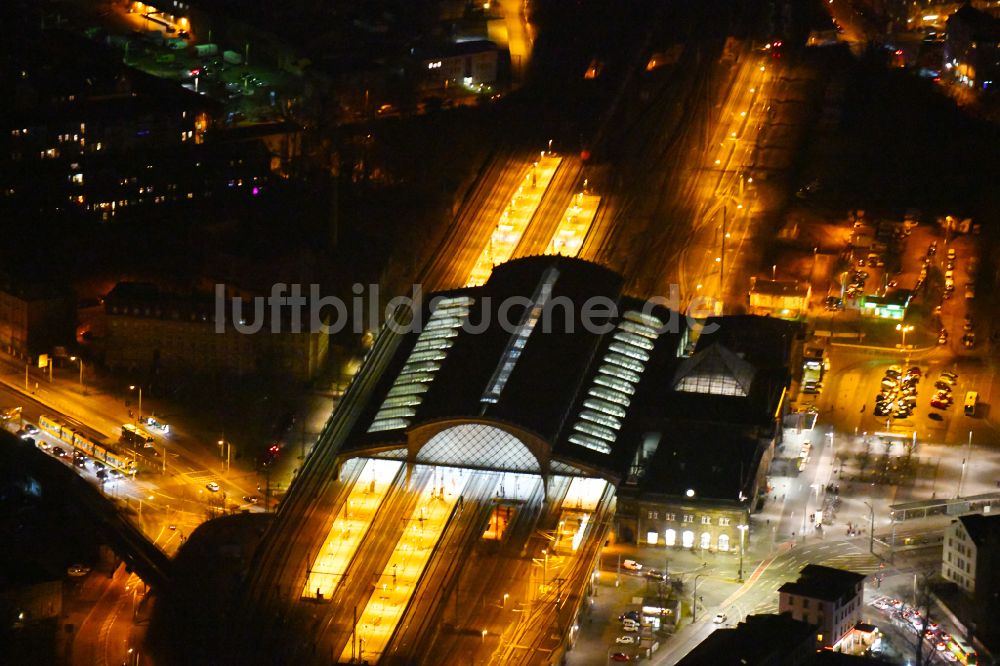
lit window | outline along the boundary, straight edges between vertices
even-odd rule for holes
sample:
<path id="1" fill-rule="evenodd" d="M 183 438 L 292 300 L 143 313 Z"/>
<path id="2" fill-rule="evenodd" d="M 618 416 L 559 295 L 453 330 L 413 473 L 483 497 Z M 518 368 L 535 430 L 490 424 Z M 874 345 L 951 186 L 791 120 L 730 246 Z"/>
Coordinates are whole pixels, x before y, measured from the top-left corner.
<path id="1" fill-rule="evenodd" d="M 658 533 L 655 531 L 649 531 L 647 534 L 647 545 L 656 545 L 658 541 Z"/>
<path id="2" fill-rule="evenodd" d="M 676 543 L 676 531 L 673 529 L 667 529 L 665 532 L 665 544 L 668 546 L 674 546 Z"/>

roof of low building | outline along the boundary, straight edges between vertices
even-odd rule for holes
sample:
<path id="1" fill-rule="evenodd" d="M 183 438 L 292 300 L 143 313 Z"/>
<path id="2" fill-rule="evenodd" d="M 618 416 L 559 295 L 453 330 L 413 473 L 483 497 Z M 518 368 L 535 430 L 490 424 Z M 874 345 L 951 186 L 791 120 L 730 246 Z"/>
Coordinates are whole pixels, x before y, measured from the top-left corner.
<path id="1" fill-rule="evenodd" d="M 814 626 L 785 615 L 768 614 L 764 615 L 751 615 L 735 627 L 718 629 L 712 633 L 678 662 L 678 666 L 700 666 L 706 664 L 721 666 L 753 666 L 759 664 L 794 663 L 791 659 L 794 654 L 810 655 L 815 645 Z"/>
<path id="2" fill-rule="evenodd" d="M 779 587 L 779 593 L 784 593 L 827 601 L 838 601 L 854 596 L 857 592 L 857 586 L 865 580 L 864 575 L 849 571 L 820 565 L 810 564 L 801 569 L 798 581 L 788 582 Z"/>
<path id="3" fill-rule="evenodd" d="M 795 280 L 771 280 L 758 278 L 754 280 L 751 289 L 751 293 L 782 296 L 803 296 L 807 294 L 809 290 L 809 284 Z"/>

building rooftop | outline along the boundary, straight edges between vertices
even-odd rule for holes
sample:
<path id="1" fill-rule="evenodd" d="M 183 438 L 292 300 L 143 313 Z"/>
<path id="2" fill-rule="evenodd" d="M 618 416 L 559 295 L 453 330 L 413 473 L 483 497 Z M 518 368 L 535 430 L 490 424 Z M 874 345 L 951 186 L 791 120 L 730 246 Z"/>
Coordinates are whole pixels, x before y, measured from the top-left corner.
<path id="1" fill-rule="evenodd" d="M 773 280 L 754 278 L 751 288 L 751 293 L 778 296 L 806 296 L 809 291 L 809 284 L 795 280 Z"/>
<path id="2" fill-rule="evenodd" d="M 716 630 L 678 662 L 678 666 L 701 666 L 707 664 L 718 666 L 750 666 L 768 664 L 801 664 L 815 653 L 814 626 L 794 619 L 786 615 L 751 615 L 735 627 Z"/>
<path id="3" fill-rule="evenodd" d="M 1000 542 L 1000 515 L 996 515 L 988 516 L 980 514 L 971 514 L 958 517 L 970 536 L 977 546 L 981 547 L 991 542 L 995 544 Z"/>
<path id="4" fill-rule="evenodd" d="M 866 576 L 849 571 L 819 565 L 809 564 L 803 568 L 797 581 L 783 584 L 779 589 L 779 593 L 784 593 L 828 601 L 837 601 L 856 594 L 858 585 L 864 581 Z"/>
<path id="5" fill-rule="evenodd" d="M 645 474 L 639 482 L 639 488 L 647 498 L 658 495 L 683 496 L 689 490 L 694 490 L 696 500 L 715 499 L 734 502 L 740 502 L 749 498 L 761 453 L 758 440 L 747 435 L 742 428 L 713 421 L 682 422 L 670 423 L 667 429 L 659 432 L 660 442 L 651 459 L 647 462 Z"/>
<path id="6" fill-rule="evenodd" d="M 953 22 L 961 22 L 970 26 L 973 38 L 1000 40 L 1000 18 L 996 18 L 990 14 L 975 8 L 970 3 L 966 3 L 962 7 L 949 17 L 948 22 L 949 26 Z"/>

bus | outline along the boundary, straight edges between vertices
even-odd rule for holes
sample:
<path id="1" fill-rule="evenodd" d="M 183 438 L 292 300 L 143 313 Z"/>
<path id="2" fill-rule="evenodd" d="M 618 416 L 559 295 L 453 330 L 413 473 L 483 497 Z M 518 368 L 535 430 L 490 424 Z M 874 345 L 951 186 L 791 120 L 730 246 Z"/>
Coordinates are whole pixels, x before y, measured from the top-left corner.
<path id="1" fill-rule="evenodd" d="M 132 424 L 123 424 L 121 430 L 121 440 L 124 442 L 133 446 L 151 447 L 155 441 L 155 439 L 152 434 Z"/>
<path id="2" fill-rule="evenodd" d="M 966 416 L 974 416 L 978 402 L 978 392 L 970 391 L 966 394 L 964 406 L 964 412 Z"/>
<path id="3" fill-rule="evenodd" d="M 976 652 L 970 645 L 960 638 L 952 636 L 947 645 L 947 649 L 956 657 L 958 663 L 968 666 L 976 666 L 978 663 L 978 657 Z"/>

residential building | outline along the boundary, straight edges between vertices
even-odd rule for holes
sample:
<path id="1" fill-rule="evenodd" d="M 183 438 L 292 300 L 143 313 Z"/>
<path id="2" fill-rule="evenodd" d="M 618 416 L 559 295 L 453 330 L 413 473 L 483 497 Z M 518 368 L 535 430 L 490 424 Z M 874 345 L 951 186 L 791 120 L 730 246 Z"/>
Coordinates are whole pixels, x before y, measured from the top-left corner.
<path id="1" fill-rule="evenodd" d="M 984 90 L 1000 84 L 1000 19 L 967 3 L 947 19 L 947 36 L 945 44 L 945 67 L 957 81 L 974 88 Z"/>
<path id="2" fill-rule="evenodd" d="M 66 344 L 73 339 L 73 305 L 71 295 L 66 291 L 47 285 L 26 283 L 0 277 L 0 352 L 22 360 L 41 353 L 50 353 L 54 346 Z"/>
<path id="3" fill-rule="evenodd" d="M 476 40 L 449 44 L 421 55 L 421 62 L 425 74 L 423 86 L 428 89 L 438 89 L 461 85 L 474 86 L 481 84 L 492 84 L 496 82 L 498 71 L 498 46 L 492 42 L 484 40 Z"/>
<path id="4" fill-rule="evenodd" d="M 164 292 L 150 283 L 119 283 L 105 298 L 106 332 L 104 361 L 112 370 L 162 372 L 218 373 L 239 376 L 258 374 L 286 377 L 303 382 L 313 380 L 324 365 L 328 351 L 328 334 L 321 330 L 309 330 L 309 319 L 303 316 L 301 330 L 296 331 L 284 313 L 280 316 L 280 326 L 274 331 L 266 324 L 254 333 L 241 332 L 231 318 L 231 308 L 226 308 L 224 321 L 218 322 L 218 307 L 212 296 L 201 294 L 178 295 Z M 268 325 L 272 320 L 270 310 L 246 316 L 256 322 L 260 316 Z M 241 312 L 249 313 L 255 310 L 245 301 Z"/>
<path id="5" fill-rule="evenodd" d="M 994 522 L 993 517 L 988 518 L 980 515 L 962 516 L 951 522 L 945 534 L 942 558 L 942 577 L 956 583 L 960 589 L 971 595 L 975 595 L 976 587 L 978 550 L 977 538 L 981 541 L 990 531 L 986 526 Z M 975 532 L 975 539 L 970 528 Z"/>
<path id="6" fill-rule="evenodd" d="M 960 603 L 954 608 L 974 636 L 994 649 L 1000 644 L 1000 629 L 995 620 L 1000 612 L 1000 575 L 997 571 L 996 562 L 1000 560 L 1000 515 L 970 514 L 954 519 L 945 532 L 942 559 L 942 577 L 956 584 L 968 603 Z"/>
<path id="7" fill-rule="evenodd" d="M 186 206 L 205 199 L 228 201 L 251 197 L 267 184 L 272 164 L 269 150 L 263 140 L 225 127 L 224 108 L 207 97 L 185 89 L 176 81 L 158 78 L 124 65 L 119 54 L 70 31 L 30 32 L 0 48 L 0 81 L 9 92 L 10 101 L 0 113 L 0 209 L 24 218 L 72 215 L 108 221 L 127 212 L 151 206 Z"/>
<path id="8" fill-rule="evenodd" d="M 779 588 L 779 613 L 789 613 L 792 618 L 807 622 L 817 627 L 817 643 L 824 648 L 833 648 L 860 622 L 863 603 L 863 584 L 866 576 L 852 572 L 818 565 L 811 564 L 802 568 L 798 581 L 786 583 Z"/>

